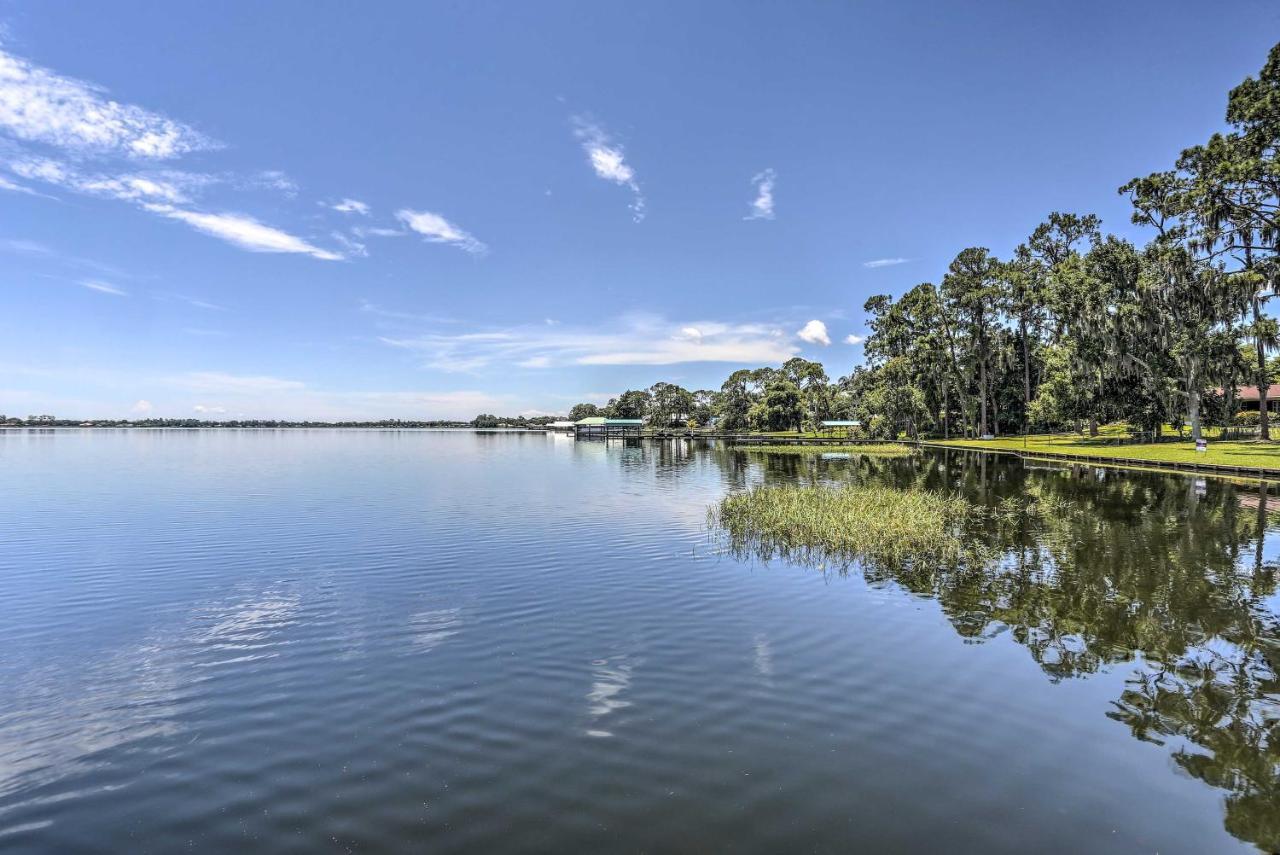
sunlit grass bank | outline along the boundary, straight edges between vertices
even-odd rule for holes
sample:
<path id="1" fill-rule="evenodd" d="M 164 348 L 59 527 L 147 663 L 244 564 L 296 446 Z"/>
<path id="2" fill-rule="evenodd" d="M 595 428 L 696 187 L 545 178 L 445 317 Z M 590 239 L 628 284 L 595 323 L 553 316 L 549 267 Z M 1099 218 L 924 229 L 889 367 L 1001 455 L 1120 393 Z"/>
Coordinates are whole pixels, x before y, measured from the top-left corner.
<path id="1" fill-rule="evenodd" d="M 972 506 L 961 497 L 920 490 L 903 490 L 871 485 L 838 487 L 766 486 L 726 497 L 708 512 L 709 523 L 725 532 L 733 548 L 766 560 L 775 556 L 805 562 L 841 562 L 869 558 L 895 563 L 924 558 L 948 563 L 960 559 L 965 552 L 964 523 L 974 512 Z"/>
<path id="2" fill-rule="evenodd" d="M 1060 435 L 1013 436 L 990 440 L 951 440 L 938 443 L 961 448 L 1004 450 L 1028 453 L 1058 453 L 1089 456 L 1101 459 L 1124 458 L 1168 463 L 1203 464 L 1280 469 L 1280 444 L 1245 440 L 1223 441 L 1209 440 L 1207 452 L 1197 452 L 1191 440 L 1142 444 L 1114 444 L 1115 437 L 1091 437 L 1070 434 Z"/>
<path id="3" fill-rule="evenodd" d="M 892 457 L 907 456 L 917 452 L 912 448 L 898 443 L 874 443 L 839 445 L 762 445 L 734 446 L 740 450 L 756 451 L 772 453 L 810 455 L 827 453 L 860 454 Z"/>

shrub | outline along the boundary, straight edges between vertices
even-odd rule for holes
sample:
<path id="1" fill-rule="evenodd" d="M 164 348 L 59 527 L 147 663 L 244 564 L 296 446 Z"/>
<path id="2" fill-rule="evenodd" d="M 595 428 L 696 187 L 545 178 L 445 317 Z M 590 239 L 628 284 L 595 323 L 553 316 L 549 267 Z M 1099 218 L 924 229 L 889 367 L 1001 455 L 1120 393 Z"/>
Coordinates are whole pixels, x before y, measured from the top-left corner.
<path id="1" fill-rule="evenodd" d="M 1236 413 L 1234 417 L 1234 424 L 1240 426 L 1258 426 L 1260 423 L 1260 412 L 1256 410 L 1244 410 Z"/>

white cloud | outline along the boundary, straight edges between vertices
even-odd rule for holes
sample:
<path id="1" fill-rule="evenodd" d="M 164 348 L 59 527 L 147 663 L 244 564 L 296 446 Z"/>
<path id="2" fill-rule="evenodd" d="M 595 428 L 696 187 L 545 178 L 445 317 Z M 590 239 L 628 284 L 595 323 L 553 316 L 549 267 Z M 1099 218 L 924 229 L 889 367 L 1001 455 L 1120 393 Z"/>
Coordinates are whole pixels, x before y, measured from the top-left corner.
<path id="1" fill-rule="evenodd" d="M 321 260 L 343 260 L 342 254 L 321 248 L 282 230 L 259 222 L 248 215 L 228 213 L 209 213 L 175 207 L 188 201 L 188 191 L 214 181 L 213 177 L 170 170 L 145 174 L 127 174 L 116 176 L 84 175 L 68 164 L 46 158 L 27 158 L 10 163 L 10 168 L 23 177 L 40 180 L 91 195 L 99 195 L 135 203 L 150 212 L 183 222 L 196 229 L 250 251 L 305 254 Z M 354 250 L 358 245 L 352 244 L 353 254 L 365 254 Z"/>
<path id="2" fill-rule="evenodd" d="M 99 195 L 135 203 L 150 212 L 183 222 L 196 229 L 250 251 L 305 254 L 321 260 L 342 260 L 344 255 L 317 247 L 303 239 L 242 214 L 202 212 L 175 207 L 189 201 L 188 190 L 215 180 L 208 176 L 172 171 L 149 174 L 127 174 L 116 176 L 84 175 L 70 165 L 46 158 L 27 158 L 10 164 L 10 168 L 23 177 L 40 180 L 91 195 Z"/>
<path id="3" fill-rule="evenodd" d="M 146 202 L 181 203 L 189 201 L 189 195 L 220 180 L 214 176 L 174 170 L 153 170 L 141 173 L 101 174 L 85 174 L 68 162 L 43 157 L 25 156 L 9 162 L 8 167 L 15 174 L 26 179 L 40 181 L 82 193 L 133 202 Z"/>
<path id="4" fill-rule="evenodd" d="M 82 280 L 79 284 L 88 289 L 99 292 L 115 296 L 128 296 L 127 292 L 111 284 L 97 280 Z"/>
<path id="5" fill-rule="evenodd" d="M 709 321 L 681 324 L 650 317 L 632 317 L 605 327 L 575 329 L 538 324 L 457 334 L 433 332 L 411 337 L 381 336 L 382 343 L 423 354 L 425 367 L 441 371 L 474 372 L 516 364 L 539 367 L 561 364 L 594 365 L 666 365 L 696 362 L 725 362 L 752 365 L 779 363 L 796 354 L 798 349 L 781 328 L 751 324 L 731 324 Z"/>
<path id="6" fill-rule="evenodd" d="M 341 254 L 317 247 L 298 237 L 259 222 L 246 215 L 227 213 L 216 214 L 180 209 L 164 204 L 145 204 L 144 208 L 160 215 L 183 222 L 197 230 L 221 239 L 248 251 L 259 252 L 305 254 L 321 260 L 343 260 Z"/>
<path id="7" fill-rule="evenodd" d="M 305 389 L 306 385 L 302 382 L 266 376 L 254 376 L 234 375 L 222 372 L 207 371 L 205 372 L 192 372 L 169 379 L 172 384 L 189 391 L 211 393 L 233 394 L 290 392 Z"/>
<path id="8" fill-rule="evenodd" d="M 406 232 L 396 229 L 381 227 L 373 227 L 369 228 L 359 227 L 353 227 L 352 232 L 358 237 L 372 236 L 385 237 L 395 237 L 404 236 Z"/>
<path id="9" fill-rule="evenodd" d="M 850 334 L 845 337 L 844 342 L 850 345 L 858 345 L 865 341 L 865 337 L 854 334 Z"/>
<path id="10" fill-rule="evenodd" d="M 873 269 L 903 264 L 908 262 L 912 259 L 898 257 L 892 258 L 884 258 L 867 261 L 863 263 L 864 267 Z"/>
<path id="11" fill-rule="evenodd" d="M 299 188 L 297 184 L 287 174 L 280 170 L 263 170 L 245 184 L 249 187 L 259 187 L 279 191 L 288 196 L 295 196 Z"/>
<path id="12" fill-rule="evenodd" d="M 211 405 L 197 404 L 192 408 L 194 412 L 205 414 L 223 414 L 227 412 L 226 408 L 221 406 Z"/>
<path id="13" fill-rule="evenodd" d="M 807 322 L 796 334 L 801 340 L 811 344 L 819 344 L 825 346 L 832 344 L 829 336 L 827 328 L 824 322 L 815 319 Z"/>
<path id="14" fill-rule="evenodd" d="M 749 220 L 760 219 L 774 219 L 774 203 L 773 190 L 776 179 L 776 173 L 772 168 L 768 168 L 752 177 L 752 183 L 755 187 L 757 195 L 751 204 L 751 213 L 743 219 Z"/>
<path id="15" fill-rule="evenodd" d="M 433 212 L 402 209 L 396 212 L 396 217 L 413 231 L 423 236 L 429 242 L 453 245 L 473 254 L 481 254 L 487 251 L 487 246 L 465 231 L 452 224 L 442 216 Z"/>
<path id="16" fill-rule="evenodd" d="M 49 144 L 73 152 L 100 152 L 142 159 L 168 159 L 191 151 L 217 147 L 216 143 L 194 129 L 154 112 L 107 98 L 101 87 L 60 75 L 0 50 L 0 124 L 18 139 Z"/>
<path id="17" fill-rule="evenodd" d="M 154 410 L 154 408 L 151 402 L 145 399 L 140 399 L 130 408 L 130 412 L 135 414 L 148 415 Z"/>
<path id="18" fill-rule="evenodd" d="M 623 148 L 612 140 L 608 133 L 599 125 L 586 116 L 573 117 L 574 136 L 579 140 L 596 176 L 632 190 L 633 200 L 629 206 L 635 222 L 643 221 L 645 214 L 645 201 L 638 183 L 634 169 L 626 162 Z"/>
<path id="19" fill-rule="evenodd" d="M 23 239 L 2 239 L 0 243 L 0 249 L 10 252 L 26 255 L 53 255 L 53 250 L 46 245 L 35 241 Z"/>
<path id="20" fill-rule="evenodd" d="M 355 213 L 360 215 L 367 216 L 370 212 L 370 206 L 363 202 L 358 200 L 345 198 L 339 202 L 329 206 L 334 210 L 343 213 Z"/>
<path id="21" fill-rule="evenodd" d="M 331 237 L 344 248 L 349 256 L 362 257 L 367 257 L 369 253 L 366 244 L 360 241 L 351 238 L 341 232 L 335 231 L 331 233 Z"/>
<path id="22" fill-rule="evenodd" d="M 525 368 L 545 368 L 550 366 L 552 360 L 547 356 L 535 356 L 516 362 L 517 366 Z"/>
<path id="23" fill-rule="evenodd" d="M 0 176 L 0 190 L 22 193 L 30 195 L 38 195 L 33 189 L 17 183 L 1 175 Z"/>
<path id="24" fill-rule="evenodd" d="M 193 307 L 208 310 L 225 311 L 225 307 L 202 299 L 183 295 L 174 295 L 176 299 L 186 303 Z"/>

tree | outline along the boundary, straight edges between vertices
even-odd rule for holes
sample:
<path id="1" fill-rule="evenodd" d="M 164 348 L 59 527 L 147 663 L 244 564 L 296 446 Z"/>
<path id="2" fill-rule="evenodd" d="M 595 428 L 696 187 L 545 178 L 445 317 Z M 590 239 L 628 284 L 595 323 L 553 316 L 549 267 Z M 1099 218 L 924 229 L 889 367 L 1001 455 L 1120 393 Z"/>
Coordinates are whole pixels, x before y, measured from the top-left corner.
<path id="1" fill-rule="evenodd" d="M 800 390 L 794 383 L 784 377 L 776 377 L 767 386 L 761 399 L 750 408 L 749 419 L 752 427 L 758 430 L 775 431 L 794 429 L 799 430 L 803 413 Z"/>
<path id="2" fill-rule="evenodd" d="M 616 398 L 610 400 L 606 406 L 603 415 L 610 418 L 625 419 L 642 419 L 646 417 L 650 402 L 649 393 L 643 390 L 627 390 Z"/>
<path id="3" fill-rule="evenodd" d="M 999 277 L 1002 287 L 1001 308 L 1016 322 L 1021 355 L 1023 413 L 1035 396 L 1036 383 L 1033 379 L 1035 352 L 1043 334 L 1053 303 L 1052 295 L 1066 286 L 1062 280 L 1072 261 L 1078 260 L 1080 253 L 1076 246 L 1084 241 L 1095 245 L 1100 238 L 1100 220 L 1097 216 L 1051 212 L 1046 220 L 1036 227 L 1026 242 L 1015 249 L 1014 259 L 1001 268 Z"/>
<path id="4" fill-rule="evenodd" d="M 1209 365 L 1233 358 L 1237 342 L 1227 328 L 1231 319 L 1240 314 L 1238 294 L 1232 295 L 1232 282 L 1221 270 L 1194 257 L 1186 246 L 1173 240 L 1162 239 L 1153 242 L 1145 251 L 1139 298 L 1145 303 L 1139 332 L 1160 355 L 1167 355 L 1177 368 L 1178 392 L 1184 398 L 1193 441 L 1202 439 L 1200 407 Z"/>
<path id="5" fill-rule="evenodd" d="M 828 392 L 829 379 L 821 363 L 806 360 L 800 357 L 793 357 L 782 365 L 781 371 L 801 392 L 802 404 L 810 424 L 815 430 L 821 420 L 827 417 L 829 412 L 830 396 Z"/>
<path id="6" fill-rule="evenodd" d="M 726 432 L 745 430 L 749 425 L 750 410 L 754 403 L 754 397 L 750 390 L 751 371 L 744 369 L 733 371 L 722 385 L 716 409 L 719 420 L 718 427 Z"/>
<path id="7" fill-rule="evenodd" d="M 595 417 L 600 415 L 600 409 L 597 405 L 590 403 L 580 403 L 573 406 L 570 410 L 568 416 L 569 420 L 576 421 L 586 418 Z"/>
<path id="8" fill-rule="evenodd" d="M 1250 297 L 1245 312 L 1254 349 L 1252 380 L 1259 390 L 1261 437 L 1270 439 L 1267 399 L 1266 354 L 1277 346 L 1276 322 L 1263 314 L 1263 303 L 1276 292 L 1280 271 L 1280 161 L 1280 45 L 1274 46 L 1259 76 L 1247 79 L 1229 93 L 1226 118 L 1234 130 L 1226 134 L 1214 134 L 1206 144 L 1184 150 L 1170 179 L 1177 214 L 1190 246 L 1211 260 L 1222 260 Z"/>
<path id="9" fill-rule="evenodd" d="M 719 393 L 709 390 L 699 390 L 692 393 L 693 405 L 690 417 L 700 425 L 706 425 L 710 424 L 715 415 Z"/>
<path id="10" fill-rule="evenodd" d="M 927 418 L 928 413 L 923 392 L 912 383 L 912 370 L 908 356 L 899 356 L 891 359 L 875 373 L 875 382 L 863 398 L 860 415 L 871 428 L 873 434 L 881 438 L 895 439 L 900 427 L 912 438 L 917 437 L 919 421 Z"/>
<path id="11" fill-rule="evenodd" d="M 693 395 L 687 390 L 675 384 L 660 382 L 653 385 L 649 391 L 648 417 L 651 425 L 660 428 L 668 427 L 677 419 L 683 422 L 687 421 L 694 406 Z"/>
<path id="12" fill-rule="evenodd" d="M 999 263 L 986 248 L 971 247 L 961 251 L 952 262 L 942 283 L 942 292 L 948 307 L 961 323 L 968 338 L 967 362 L 970 367 L 970 375 L 976 374 L 978 397 L 977 434 L 986 436 L 989 426 L 998 428 L 988 417 L 988 403 L 992 398 L 991 390 L 992 359 L 998 301 L 1000 294 L 997 278 L 1000 267 Z"/>

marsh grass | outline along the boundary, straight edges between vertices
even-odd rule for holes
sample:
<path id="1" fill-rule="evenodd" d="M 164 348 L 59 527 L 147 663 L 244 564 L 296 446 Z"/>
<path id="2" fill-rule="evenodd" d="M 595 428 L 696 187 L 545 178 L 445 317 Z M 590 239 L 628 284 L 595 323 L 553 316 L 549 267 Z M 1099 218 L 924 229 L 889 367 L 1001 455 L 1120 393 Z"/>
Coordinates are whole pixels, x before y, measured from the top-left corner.
<path id="1" fill-rule="evenodd" d="M 922 561 L 952 564 L 965 560 L 972 548 L 965 529 L 979 511 L 962 497 L 923 490 L 904 490 L 872 485 L 848 485 L 839 487 L 767 486 L 728 496 L 708 511 L 708 525 L 724 534 L 733 553 L 766 561 L 776 557 L 799 563 L 844 566 L 856 560 L 875 560 L 897 565 Z"/>
<path id="2" fill-rule="evenodd" d="M 831 445 L 770 445 L 734 446 L 738 450 L 754 451 L 780 454 L 811 455 L 831 452 L 853 454 L 862 454 L 871 456 L 894 457 L 907 456 L 917 453 L 915 449 L 896 443 L 867 443 L 865 444 Z"/>

